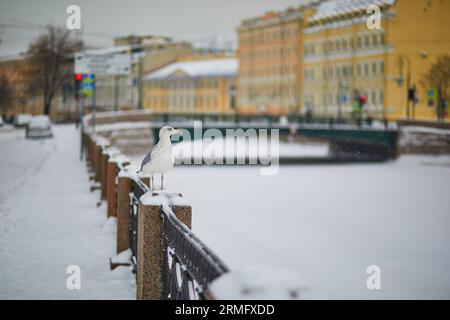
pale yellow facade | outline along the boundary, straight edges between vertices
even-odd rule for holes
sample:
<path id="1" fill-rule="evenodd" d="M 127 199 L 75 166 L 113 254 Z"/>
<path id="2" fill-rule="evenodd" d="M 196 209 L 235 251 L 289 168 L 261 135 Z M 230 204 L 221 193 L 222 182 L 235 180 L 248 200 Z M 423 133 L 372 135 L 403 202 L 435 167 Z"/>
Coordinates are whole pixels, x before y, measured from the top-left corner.
<path id="1" fill-rule="evenodd" d="M 239 113 L 254 113 L 283 114 L 296 112 L 299 106 L 300 84 L 298 76 L 301 59 L 301 50 L 299 50 L 302 24 L 302 14 L 298 8 L 291 8 L 281 12 L 269 12 L 260 17 L 244 20 L 238 29 L 239 52 L 238 97 Z"/>
<path id="2" fill-rule="evenodd" d="M 415 119 L 436 120 L 436 106 L 428 106 L 426 96 L 427 86 L 422 84 L 425 74 L 440 55 L 450 54 L 450 0 L 397 0 L 392 4 L 388 4 L 382 7 L 381 28 L 370 30 L 367 25 L 367 19 L 370 15 L 365 10 L 318 19 L 312 16 L 304 30 L 303 38 L 302 91 L 302 112 L 309 111 L 318 116 L 335 117 L 339 115 L 346 117 L 352 115 L 355 92 L 366 97 L 366 103 L 363 114 L 375 118 L 384 118 L 395 120 L 406 117 L 407 94 L 407 75 L 409 70 L 411 75 L 410 87 L 415 85 L 418 101 L 415 108 Z M 411 68 L 407 67 L 410 61 Z"/>
<path id="3" fill-rule="evenodd" d="M 236 99 L 235 95 L 236 87 L 236 73 L 224 75 L 218 74 L 214 74 L 214 67 L 204 75 L 192 75 L 186 72 L 181 67 L 173 72 L 161 78 L 156 79 L 154 78 L 144 80 L 144 108 L 152 110 L 156 112 L 179 113 L 206 113 L 215 114 L 234 113 L 236 110 Z M 188 63 L 194 61 L 202 61 L 207 62 L 224 57 L 207 57 L 210 59 L 204 60 L 200 57 L 188 56 L 178 59 L 178 63 Z M 225 59 L 236 59 L 228 57 Z"/>

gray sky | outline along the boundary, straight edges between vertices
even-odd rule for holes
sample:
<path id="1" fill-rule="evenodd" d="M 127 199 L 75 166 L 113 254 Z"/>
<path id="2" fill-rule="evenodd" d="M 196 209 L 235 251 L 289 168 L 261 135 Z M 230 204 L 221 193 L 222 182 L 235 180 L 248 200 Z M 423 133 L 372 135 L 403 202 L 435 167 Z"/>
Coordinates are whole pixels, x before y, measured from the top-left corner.
<path id="1" fill-rule="evenodd" d="M 108 0 L 0 0 L 0 26 L 0 56 L 19 53 L 26 50 L 30 41 L 43 31 L 42 26 L 49 23 L 64 26 L 67 16 L 66 7 L 72 4 L 80 5 L 86 44 L 101 47 L 112 45 L 112 37 L 130 34 L 154 34 L 170 36 L 178 40 L 189 40 L 199 45 L 208 43 L 208 39 L 218 39 L 220 45 L 236 40 L 235 30 L 241 20 L 258 15 L 270 10 L 281 10 L 291 6 L 298 6 L 304 0 L 128 0 L 124 1 Z"/>

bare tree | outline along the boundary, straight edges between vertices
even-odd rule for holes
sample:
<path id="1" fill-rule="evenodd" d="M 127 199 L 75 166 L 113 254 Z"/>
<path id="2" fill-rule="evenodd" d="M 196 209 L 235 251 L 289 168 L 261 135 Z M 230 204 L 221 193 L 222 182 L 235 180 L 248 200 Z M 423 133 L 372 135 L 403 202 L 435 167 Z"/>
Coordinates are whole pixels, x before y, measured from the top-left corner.
<path id="1" fill-rule="evenodd" d="M 0 115 L 6 117 L 8 107 L 10 106 L 13 100 L 13 90 L 11 85 L 8 79 L 5 75 L 0 75 L 0 111 L 1 109 Z"/>
<path id="2" fill-rule="evenodd" d="M 71 38 L 69 30 L 49 25 L 45 33 L 39 36 L 34 42 L 30 44 L 27 54 L 30 61 L 30 67 L 28 71 L 30 83 L 42 93 L 44 109 L 44 114 L 50 115 L 52 101 L 55 96 L 61 89 L 64 82 L 70 81 L 73 74 L 73 56 L 75 52 L 81 49 L 82 43 Z"/>
<path id="3" fill-rule="evenodd" d="M 445 109 L 447 105 L 450 100 L 450 55 L 444 55 L 439 57 L 437 61 L 433 64 L 427 74 L 425 75 L 423 84 L 427 88 L 435 89 L 437 93 L 437 99 L 436 112 L 438 120 L 443 120 L 445 115 Z"/>

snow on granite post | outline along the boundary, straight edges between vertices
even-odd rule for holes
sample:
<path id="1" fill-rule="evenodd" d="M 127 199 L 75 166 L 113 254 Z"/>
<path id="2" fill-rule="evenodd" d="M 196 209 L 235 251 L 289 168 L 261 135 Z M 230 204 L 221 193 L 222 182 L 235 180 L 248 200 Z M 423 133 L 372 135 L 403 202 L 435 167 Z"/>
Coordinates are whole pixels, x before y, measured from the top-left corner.
<path id="1" fill-rule="evenodd" d="M 109 160 L 107 164 L 106 183 L 106 187 L 107 209 L 107 218 L 116 216 L 117 202 L 117 189 L 116 184 L 117 166 L 116 162 Z"/>
<path id="2" fill-rule="evenodd" d="M 94 168 L 93 166 L 95 178 L 96 181 L 100 181 L 100 168 L 101 150 L 101 146 L 97 144 L 95 144 L 94 161 Z"/>
<path id="3" fill-rule="evenodd" d="M 167 191 L 161 191 L 157 193 L 149 192 L 143 195 L 140 199 L 138 210 L 138 232 L 137 255 L 137 300 L 159 300 L 164 299 L 162 277 L 164 259 L 163 236 L 163 222 L 161 218 L 161 213 L 166 214 L 171 211 L 184 223 L 189 227 L 191 227 L 192 212 L 191 207 L 181 196 L 181 194 Z"/>
<path id="4" fill-rule="evenodd" d="M 128 175 L 126 171 L 120 171 L 118 177 L 117 204 L 116 214 L 117 216 L 117 231 L 116 235 L 117 239 L 116 244 L 116 249 L 117 253 L 119 253 L 130 248 L 131 246 L 130 229 L 131 219 L 130 214 L 131 216 L 130 192 L 132 191 L 132 178 Z"/>
<path id="5" fill-rule="evenodd" d="M 122 167 L 125 163 L 121 154 L 120 156 L 119 150 L 115 148 L 109 148 L 104 151 L 108 154 L 108 160 L 106 166 L 106 171 L 105 186 L 106 190 L 107 210 L 107 217 L 116 217 L 117 201 L 117 171 L 119 167 L 119 162 Z"/>
<path id="6" fill-rule="evenodd" d="M 95 143 L 92 138 L 91 135 L 88 135 L 89 139 L 88 148 L 88 157 L 90 165 L 91 170 L 93 170 L 94 166 L 94 155 Z"/>
<path id="7" fill-rule="evenodd" d="M 101 199 L 106 199 L 106 184 L 107 166 L 109 158 L 109 153 L 108 155 L 107 151 L 102 148 L 101 147 L 100 162 L 100 177 L 101 195 Z"/>
<path id="8" fill-rule="evenodd" d="M 89 159 L 92 172 L 93 172 L 94 168 L 94 163 L 95 143 L 91 136 L 90 137 L 90 142 L 89 149 L 90 147 L 89 154 Z"/>

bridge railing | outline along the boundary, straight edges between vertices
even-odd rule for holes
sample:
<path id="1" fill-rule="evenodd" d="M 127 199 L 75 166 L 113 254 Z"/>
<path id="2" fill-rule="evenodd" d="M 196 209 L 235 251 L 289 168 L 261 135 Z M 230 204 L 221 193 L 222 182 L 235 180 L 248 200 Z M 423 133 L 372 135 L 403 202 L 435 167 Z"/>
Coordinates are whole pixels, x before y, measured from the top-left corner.
<path id="1" fill-rule="evenodd" d="M 184 112 L 169 113 L 155 112 L 151 110 L 128 110 L 130 111 L 107 112 L 96 113 L 96 124 L 105 124 L 119 122 L 133 122 L 138 121 L 151 122 L 155 124 L 163 124 L 197 120 L 206 123 L 210 122 L 215 124 L 220 123 L 237 125 L 242 124 L 246 124 L 265 125 L 270 126 L 282 123 L 293 125 L 304 125 L 311 124 L 326 125 L 330 127 L 342 125 L 361 127 L 371 127 L 377 122 L 376 126 L 379 128 L 381 123 L 387 129 L 389 124 L 388 120 L 383 116 L 371 117 L 364 117 L 350 116 L 339 118 L 335 116 L 323 116 L 303 114 L 251 114 L 229 113 L 182 113 Z M 89 113 L 85 118 L 85 122 L 86 128 L 90 126 L 92 121 L 92 117 Z M 281 121 L 281 117 L 285 118 Z"/>
<path id="2" fill-rule="evenodd" d="M 107 217 L 117 217 L 117 254 L 129 253 L 129 261 L 111 259 L 111 269 L 121 265 L 132 265 L 132 272 L 136 273 L 137 299 L 198 299 L 213 298 L 208 293 L 208 287 L 212 281 L 229 270 L 221 259 L 216 255 L 191 231 L 192 208 L 180 194 L 161 191 L 151 192 L 147 187 L 148 179 L 139 179 L 134 170 L 129 169 L 129 160 L 114 148 L 110 146 L 108 141 L 101 137 L 85 133 L 82 138 L 92 182 L 92 190 L 100 190 L 100 198 L 107 201 Z"/>

